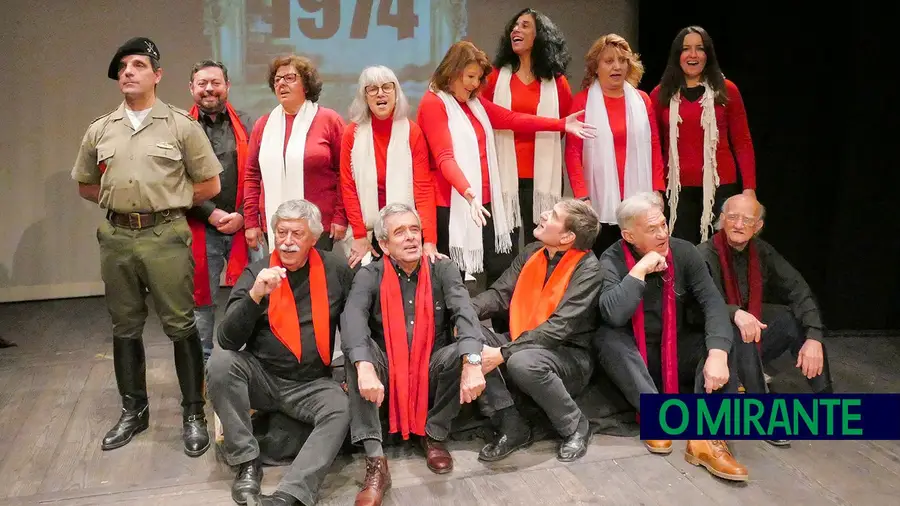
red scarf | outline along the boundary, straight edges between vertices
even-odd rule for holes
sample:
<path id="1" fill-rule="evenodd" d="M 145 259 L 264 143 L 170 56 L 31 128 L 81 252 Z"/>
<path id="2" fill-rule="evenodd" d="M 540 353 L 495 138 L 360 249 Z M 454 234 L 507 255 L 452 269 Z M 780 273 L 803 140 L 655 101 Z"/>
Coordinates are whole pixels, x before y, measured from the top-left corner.
<path id="1" fill-rule="evenodd" d="M 388 258 L 383 258 L 384 272 L 380 287 L 380 299 L 389 374 L 389 425 L 391 433 L 401 432 L 403 439 L 409 439 L 410 432 L 424 437 L 429 401 L 429 365 L 435 337 L 434 313 L 431 277 L 428 261 L 423 259 L 420 263 L 416 293 L 415 319 L 411 351 L 409 345 L 405 323 L 404 304 L 397 272 Z"/>
<path id="2" fill-rule="evenodd" d="M 743 307 L 744 303 L 737 277 L 734 271 L 732 250 L 727 241 L 727 237 L 724 230 L 721 230 L 713 236 L 713 245 L 717 251 L 722 274 L 727 304 Z M 748 267 L 749 301 L 747 305 L 747 311 L 761 321 L 762 309 L 762 294 L 763 290 L 758 251 L 755 242 L 751 240 L 748 245 L 749 251 Z M 760 341 L 756 343 L 758 348 L 762 345 Z"/>
<path id="3" fill-rule="evenodd" d="M 329 298 L 323 261 L 317 250 L 313 247 L 309 252 L 309 283 L 312 318 L 315 342 L 320 358 L 326 366 L 330 365 L 332 353 L 331 346 Z M 294 294 L 286 278 L 269 296 L 268 317 L 271 331 L 296 357 L 299 363 L 302 357 L 301 331 Z M 270 256 L 269 267 L 283 267 L 277 248 Z"/>
<path id="4" fill-rule="evenodd" d="M 545 284 L 548 262 L 544 252 L 545 248 L 541 248 L 526 261 L 518 277 L 510 304 L 510 337 L 513 342 L 526 331 L 532 330 L 549 319 L 558 306 L 566 290 L 572 275 L 580 260 L 588 251 L 569 249 L 564 255 Z"/>
<path id="5" fill-rule="evenodd" d="M 194 278 L 194 301 L 197 306 L 206 306 L 212 304 L 206 247 L 206 223 L 189 217 L 188 221 L 192 232 L 192 253 L 195 261 Z M 237 192 L 235 202 L 239 203 L 243 201 L 243 192 L 244 170 L 248 155 L 248 135 L 231 104 L 226 101 L 226 109 L 235 137 L 237 149 Z M 225 282 L 226 286 L 233 286 L 248 263 L 249 255 L 242 226 L 233 236 L 228 263 L 226 269 Z M 199 108 L 195 104 L 188 113 L 195 119 L 199 118 Z"/>
<path id="6" fill-rule="evenodd" d="M 661 363 L 663 393 L 676 395 L 679 391 L 677 351 L 677 336 L 675 282 L 675 272 L 671 246 L 666 254 L 667 269 L 663 276 L 663 281 Z M 643 360 L 647 364 L 646 338 L 644 323 L 644 304 L 642 300 L 639 304 L 632 318 L 633 330 L 638 347 Z M 636 263 L 635 259 L 626 241 L 620 240 L 629 272 Z"/>

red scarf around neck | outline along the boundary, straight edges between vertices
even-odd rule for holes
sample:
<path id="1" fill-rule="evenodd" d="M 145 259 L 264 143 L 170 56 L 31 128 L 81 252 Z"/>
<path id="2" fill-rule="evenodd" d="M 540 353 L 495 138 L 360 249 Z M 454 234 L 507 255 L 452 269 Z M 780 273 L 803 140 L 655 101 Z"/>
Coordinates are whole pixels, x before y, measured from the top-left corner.
<path id="1" fill-rule="evenodd" d="M 679 391 L 677 351 L 677 335 L 675 281 L 675 271 L 671 246 L 666 254 L 667 269 L 663 276 L 662 299 L 662 330 L 661 355 L 661 367 L 663 387 L 663 393 L 676 395 Z M 646 337 L 644 323 L 644 304 L 643 299 L 639 304 L 632 318 L 633 330 L 638 347 L 645 364 L 648 362 L 646 344 Z M 626 241 L 621 240 L 621 245 L 629 271 L 634 267 L 636 261 Z"/>
<path id="2" fill-rule="evenodd" d="M 403 439 L 409 439 L 410 432 L 424 437 L 429 401 L 429 365 L 435 337 L 434 309 L 430 268 L 426 259 L 420 261 L 415 300 L 415 314 L 412 349 L 409 345 L 406 329 L 404 307 L 398 274 L 389 258 L 383 258 L 384 271 L 380 287 L 380 299 L 389 375 L 389 425 L 391 433 L 401 432 Z"/>
<path id="3" fill-rule="evenodd" d="M 189 217 L 188 221 L 192 232 L 192 253 L 195 261 L 194 278 L 194 301 L 197 306 L 206 306 L 212 304 L 206 247 L 206 222 Z M 230 103 L 226 102 L 226 111 L 235 136 L 237 151 L 237 192 L 235 202 L 238 207 L 243 200 L 243 191 L 244 171 L 249 150 L 248 145 L 248 134 Z M 244 236 L 244 229 L 242 226 L 233 236 L 230 253 L 225 275 L 225 284 L 232 287 L 248 263 L 249 254 Z M 195 119 L 199 117 L 199 108 L 195 104 L 188 113 Z"/>
<path id="4" fill-rule="evenodd" d="M 525 262 L 516 282 L 510 305 L 510 337 L 513 342 L 526 331 L 532 330 L 549 319 L 558 306 L 566 290 L 572 275 L 579 262 L 588 251 L 569 249 L 564 255 L 545 284 L 546 275 L 549 263 L 544 252 L 546 248 L 541 248 Z"/>
<path id="5" fill-rule="evenodd" d="M 320 358 L 326 366 L 330 365 L 332 353 L 331 344 L 329 299 L 324 265 L 321 256 L 313 247 L 309 252 L 308 260 L 309 266 L 309 283 L 312 320 L 316 345 Z M 296 357 L 301 363 L 302 351 L 301 329 L 294 294 L 287 279 L 284 279 L 269 296 L 268 317 L 271 331 Z M 269 267 L 283 267 L 277 248 L 270 256 Z"/>
<path id="6" fill-rule="evenodd" d="M 720 230 L 713 237 L 713 244 L 717 252 L 722 273 L 726 300 L 728 304 L 740 307 L 744 306 L 738 279 L 733 267 L 733 252 L 727 241 L 727 236 L 724 230 Z M 755 242 L 751 240 L 748 245 L 749 250 L 748 269 L 749 300 L 747 304 L 747 311 L 760 321 L 762 316 L 762 279 L 758 249 Z M 758 348 L 761 346 L 761 341 L 756 343 Z"/>

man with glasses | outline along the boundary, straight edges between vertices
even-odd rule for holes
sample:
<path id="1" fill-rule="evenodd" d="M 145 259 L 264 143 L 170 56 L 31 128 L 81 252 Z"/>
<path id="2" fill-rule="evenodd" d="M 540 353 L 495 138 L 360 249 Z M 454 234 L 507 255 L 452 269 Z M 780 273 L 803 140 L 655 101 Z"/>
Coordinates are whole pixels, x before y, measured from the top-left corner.
<path id="1" fill-rule="evenodd" d="M 215 297 L 219 287 L 222 269 L 226 269 L 225 284 L 233 287 L 247 263 L 263 258 L 262 244 L 253 249 L 249 249 L 244 238 L 243 199 L 243 176 L 248 154 L 248 137 L 254 121 L 245 113 L 234 109 L 228 100 L 230 85 L 227 68 L 220 62 L 204 60 L 193 65 L 189 87 L 194 103 L 190 113 L 202 126 L 224 171 L 220 175 L 221 193 L 189 210 L 188 217 L 193 236 L 193 250 L 195 265 L 194 281 L 195 321 L 203 346 L 204 364 L 208 361 L 212 349 L 215 317 Z"/>
<path id="2" fill-rule="evenodd" d="M 815 393 L 833 393 L 826 351 L 823 344 L 824 326 L 814 295 L 800 273 L 795 269 L 768 243 L 758 237 L 764 225 L 765 209 L 755 198 L 737 194 L 724 203 L 717 225 L 718 233 L 698 247 L 707 264 L 716 285 L 728 304 L 728 314 L 734 325 L 735 345 L 739 375 L 746 390 L 752 393 L 766 393 L 766 386 L 761 373 L 760 355 L 764 366 L 786 351 L 790 352 Z M 772 440 L 773 445 L 786 442 Z"/>

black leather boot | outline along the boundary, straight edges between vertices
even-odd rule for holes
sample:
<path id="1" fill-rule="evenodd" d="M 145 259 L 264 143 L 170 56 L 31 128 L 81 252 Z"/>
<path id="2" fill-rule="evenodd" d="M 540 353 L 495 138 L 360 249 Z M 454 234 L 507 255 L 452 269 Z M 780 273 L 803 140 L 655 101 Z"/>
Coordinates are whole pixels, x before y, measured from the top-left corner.
<path id="1" fill-rule="evenodd" d="M 258 458 L 254 460 L 240 464 L 233 483 L 231 491 L 233 500 L 238 504 L 242 505 L 257 500 L 261 490 L 261 483 L 263 476 L 263 469 Z"/>
<path id="2" fill-rule="evenodd" d="M 146 380 L 145 357 L 143 343 L 141 339 L 133 339 L 113 338 L 113 345 L 114 366 L 118 390 L 122 398 L 122 413 L 119 420 L 113 428 L 109 430 L 103 439 L 101 446 L 102 450 L 110 450 L 122 447 L 130 442 L 135 434 L 145 430 L 149 427 L 149 407 L 146 389 Z"/>
<path id="3" fill-rule="evenodd" d="M 204 412 L 204 402 L 203 392 L 204 370 L 202 345 L 198 334 L 194 333 L 187 338 L 173 343 L 176 370 L 182 394 L 183 422 L 183 429 L 182 436 L 184 443 L 184 450 L 187 455 L 193 457 L 198 457 L 204 454 L 210 446 L 210 440 Z"/>

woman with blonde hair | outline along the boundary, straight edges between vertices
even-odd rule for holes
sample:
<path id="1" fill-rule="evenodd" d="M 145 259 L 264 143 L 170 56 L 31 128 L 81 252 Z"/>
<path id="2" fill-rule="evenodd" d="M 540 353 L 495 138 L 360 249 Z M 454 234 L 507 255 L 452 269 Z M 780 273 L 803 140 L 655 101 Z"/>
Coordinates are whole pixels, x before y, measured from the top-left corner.
<path id="1" fill-rule="evenodd" d="M 618 204 L 626 198 L 647 191 L 664 191 L 665 183 L 660 143 L 650 99 L 647 94 L 636 88 L 644 72 L 643 65 L 626 40 L 617 34 L 607 34 L 596 40 L 585 57 L 585 73 L 581 90 L 573 99 L 572 110 L 585 109 L 584 121 L 597 126 L 597 137 L 587 142 L 572 136 L 567 137 L 565 159 L 574 196 L 590 202 L 599 215 L 602 227 L 593 249 L 598 257 L 611 245 L 621 237 L 615 213 Z"/>

